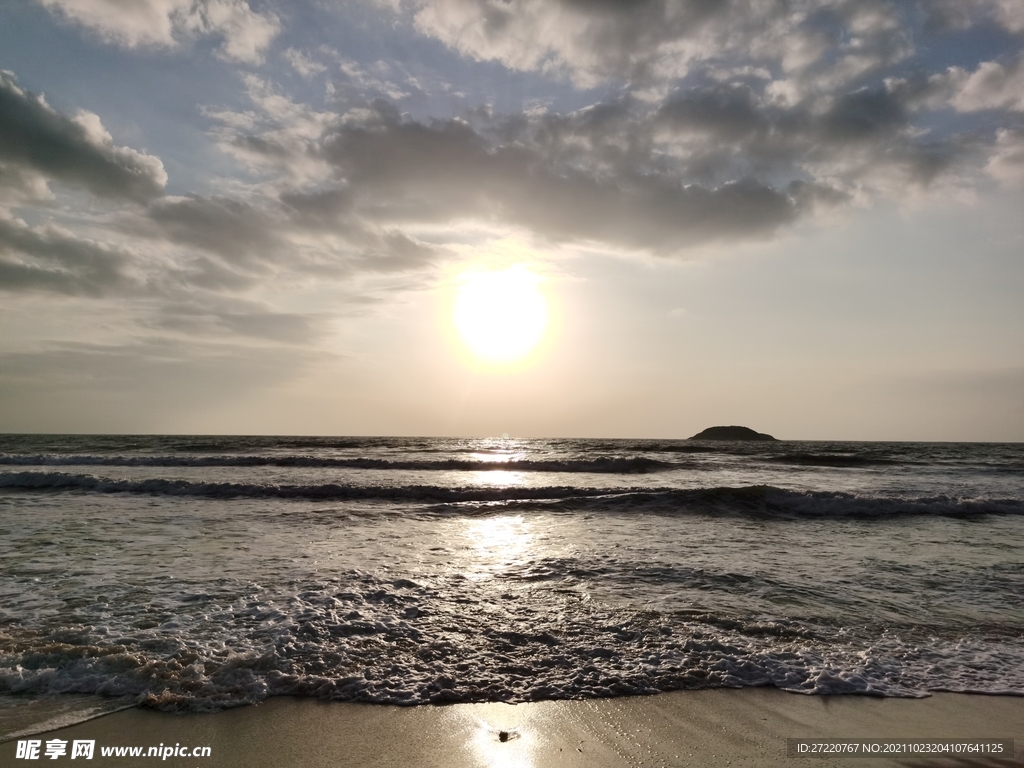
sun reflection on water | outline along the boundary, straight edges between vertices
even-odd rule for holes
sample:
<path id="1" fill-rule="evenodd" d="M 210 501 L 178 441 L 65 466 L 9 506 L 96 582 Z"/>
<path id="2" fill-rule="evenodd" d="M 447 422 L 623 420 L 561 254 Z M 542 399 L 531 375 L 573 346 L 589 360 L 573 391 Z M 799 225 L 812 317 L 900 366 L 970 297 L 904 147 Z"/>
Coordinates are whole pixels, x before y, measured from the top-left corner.
<path id="1" fill-rule="evenodd" d="M 519 486 L 525 485 L 527 481 L 525 473 L 516 471 L 490 469 L 482 471 L 471 471 L 469 481 L 477 486 L 496 487 Z"/>
<path id="2" fill-rule="evenodd" d="M 532 525 L 520 515 L 504 515 L 467 521 L 462 535 L 470 542 L 476 560 L 469 565 L 467 577 L 478 580 L 500 576 L 503 572 L 525 563 L 533 553 L 536 537 L 532 530 Z"/>
<path id="3" fill-rule="evenodd" d="M 491 463 L 506 463 L 519 457 L 515 454 L 508 452 L 482 451 L 467 454 L 466 458 L 469 460 Z"/>

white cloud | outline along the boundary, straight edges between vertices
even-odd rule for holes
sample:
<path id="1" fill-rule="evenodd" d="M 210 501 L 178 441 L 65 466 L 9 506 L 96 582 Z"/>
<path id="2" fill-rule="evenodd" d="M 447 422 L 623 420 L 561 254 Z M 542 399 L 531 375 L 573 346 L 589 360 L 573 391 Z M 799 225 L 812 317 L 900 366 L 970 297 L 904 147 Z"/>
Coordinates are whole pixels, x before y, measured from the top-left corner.
<path id="1" fill-rule="evenodd" d="M 109 42 L 132 48 L 142 46 L 174 46 L 185 33 L 212 34 L 224 38 L 218 54 L 228 60 L 253 64 L 260 62 L 268 45 L 281 29 L 280 21 L 274 15 L 254 12 L 245 0 L 120 0 L 36 0 L 49 9 L 92 30 Z"/>
<path id="2" fill-rule="evenodd" d="M 0 163 L 0 206 L 17 206 L 27 203 L 53 200 L 54 196 L 48 185 L 46 176 L 33 169 L 17 164 Z"/>
<path id="3" fill-rule="evenodd" d="M 216 123 L 211 131 L 221 150 L 232 156 L 253 172 L 284 174 L 277 181 L 292 183 L 306 182 L 323 177 L 328 170 L 324 163 L 316 156 L 315 147 L 325 130 L 338 116 L 331 112 L 321 112 L 291 99 L 272 83 L 255 75 L 247 74 L 242 77 L 248 96 L 257 109 L 244 111 L 204 107 L 202 113 Z"/>
<path id="4" fill-rule="evenodd" d="M 481 60 L 496 60 L 515 70 L 568 74 L 579 86 L 590 87 L 609 79 L 642 79 L 684 76 L 692 59 L 708 55 L 719 41 L 718 12 L 707 3 L 684 4 L 665 0 L 654 0 L 637 3 L 581 3 L 568 0 L 438 0 L 416 3 L 415 25 L 420 32 L 438 39 L 464 55 Z"/>
<path id="5" fill-rule="evenodd" d="M 174 44 L 175 27 L 180 25 L 183 15 L 187 13 L 192 4 L 192 0 L 135 0 L 126 3 L 115 0 L 37 0 L 45 7 L 97 32 L 107 40 L 130 47 L 145 45 L 155 45 L 170 46 Z"/>
<path id="6" fill-rule="evenodd" d="M 1009 31 L 1017 33 L 1024 31 L 1024 5 L 1018 0 L 991 0 L 991 4 L 993 8 L 994 15 L 1001 25 L 1005 27 Z"/>
<path id="7" fill-rule="evenodd" d="M 981 63 L 971 75 L 952 67 L 948 76 L 959 85 L 959 89 L 951 99 L 951 103 L 958 111 L 965 112 L 987 109 L 1007 109 L 1020 112 L 1024 110 L 1024 56 L 1020 56 L 1008 66 L 992 61 Z"/>
<path id="8" fill-rule="evenodd" d="M 1012 131 L 1005 128 L 997 132 L 997 139 L 994 152 L 991 156 L 986 166 L 986 171 L 993 177 L 1007 186 L 1016 187 L 1024 186 L 1024 131 Z"/>
<path id="9" fill-rule="evenodd" d="M 262 62 L 263 52 L 281 29 L 280 21 L 273 14 L 259 14 L 252 11 L 245 0 L 206 0 L 205 4 L 196 4 L 187 22 L 190 28 L 206 33 L 220 34 L 225 38 L 219 54 L 227 60 L 254 64 Z"/>
<path id="10" fill-rule="evenodd" d="M 411 95 L 397 84 L 384 78 L 389 74 L 390 67 L 384 61 L 379 61 L 371 67 L 378 72 L 376 76 L 353 60 L 342 59 L 338 62 L 340 69 L 359 92 L 371 95 L 382 95 L 394 100 L 401 99 Z"/>
<path id="11" fill-rule="evenodd" d="M 497 61 L 515 70 L 567 75 L 579 86 L 588 87 L 609 81 L 624 80 L 640 86 L 683 77 L 695 66 L 735 65 L 737 55 L 751 68 L 775 67 L 792 79 L 817 66 L 816 76 L 838 86 L 880 66 L 905 58 L 913 49 L 896 9 L 878 0 L 779 3 L 766 0 L 736 0 L 732 2 L 683 2 L 679 0 L 640 0 L 636 2 L 581 2 L 577 0 L 413 0 L 415 28 L 471 58 Z M 819 22 L 823 14 L 841 27 L 841 42 Z"/>
<path id="12" fill-rule="evenodd" d="M 326 71 L 327 67 L 311 58 L 295 48 L 288 48 L 284 53 L 285 57 L 295 70 L 305 77 L 309 77 Z"/>

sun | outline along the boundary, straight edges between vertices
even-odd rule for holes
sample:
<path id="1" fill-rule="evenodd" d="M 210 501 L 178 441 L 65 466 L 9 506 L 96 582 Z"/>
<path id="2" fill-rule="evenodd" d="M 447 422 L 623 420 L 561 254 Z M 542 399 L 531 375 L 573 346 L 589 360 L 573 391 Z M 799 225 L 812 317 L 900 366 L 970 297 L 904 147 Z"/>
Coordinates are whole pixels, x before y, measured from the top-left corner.
<path id="1" fill-rule="evenodd" d="M 460 275 L 453 318 L 455 328 L 462 342 L 479 361 L 490 363 L 510 363 L 522 359 L 534 349 L 543 338 L 549 322 L 547 301 L 539 289 L 540 278 L 520 264 L 501 271 L 468 271 Z"/>

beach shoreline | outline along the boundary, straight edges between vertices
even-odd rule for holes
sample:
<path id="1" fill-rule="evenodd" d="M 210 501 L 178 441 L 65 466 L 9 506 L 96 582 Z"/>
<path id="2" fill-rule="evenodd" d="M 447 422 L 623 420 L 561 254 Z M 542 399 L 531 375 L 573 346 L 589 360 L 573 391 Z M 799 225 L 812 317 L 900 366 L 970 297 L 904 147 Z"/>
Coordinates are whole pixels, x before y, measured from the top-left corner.
<path id="1" fill-rule="evenodd" d="M 68 742 L 68 760 L 74 740 L 96 740 L 92 766 L 151 764 L 157 759 L 170 765 L 227 768 L 254 766 L 495 766 L 544 768 L 548 766 L 763 766 L 792 764 L 796 768 L 836 764 L 836 758 L 787 758 L 787 738 L 830 738 L 858 740 L 877 738 L 1015 739 L 1013 757 L 929 758 L 842 758 L 843 767 L 894 765 L 979 766 L 1024 765 L 1024 697 L 943 693 L 920 699 L 871 697 L 854 695 L 807 696 L 764 687 L 670 692 L 652 696 L 531 702 L 522 704 L 485 703 L 398 707 L 276 696 L 259 704 L 210 714 L 173 714 L 131 708 L 29 738 L 41 740 L 40 758 L 47 740 L 58 739 Z M 179 747 L 178 749 L 210 747 L 210 756 L 127 757 L 101 756 L 101 746 Z M 16 758 L 17 740 L 0 744 L 0 764 L 32 764 Z"/>

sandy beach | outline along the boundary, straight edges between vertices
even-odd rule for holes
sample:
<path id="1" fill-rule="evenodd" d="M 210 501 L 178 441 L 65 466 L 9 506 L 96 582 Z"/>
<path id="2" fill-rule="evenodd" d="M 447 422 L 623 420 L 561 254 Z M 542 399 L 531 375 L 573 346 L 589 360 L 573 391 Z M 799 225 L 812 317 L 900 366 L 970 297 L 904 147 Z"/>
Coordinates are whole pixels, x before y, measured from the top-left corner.
<path id="1" fill-rule="evenodd" d="M 157 758 L 101 757 L 99 747 L 176 745 L 210 748 L 210 758 L 167 757 L 168 765 L 231 768 L 245 766 L 383 766 L 544 768 L 548 766 L 729 766 L 826 765 L 857 766 L 916 765 L 969 766 L 1024 765 L 1024 697 L 937 694 L 925 699 L 874 698 L 859 696 L 805 696 L 768 689 L 717 689 L 669 693 L 656 696 L 519 704 L 463 704 L 406 708 L 327 702 L 278 696 L 258 705 L 212 714 L 176 715 L 144 710 L 127 710 L 41 735 L 37 739 L 96 740 L 93 766 L 151 764 Z M 786 738 L 1015 738 L 1013 758 L 929 759 L 827 759 L 786 757 Z M 31 764 L 16 759 L 16 741 L 0 744 L 0 764 Z"/>

